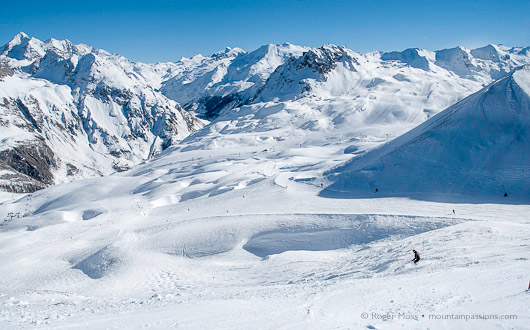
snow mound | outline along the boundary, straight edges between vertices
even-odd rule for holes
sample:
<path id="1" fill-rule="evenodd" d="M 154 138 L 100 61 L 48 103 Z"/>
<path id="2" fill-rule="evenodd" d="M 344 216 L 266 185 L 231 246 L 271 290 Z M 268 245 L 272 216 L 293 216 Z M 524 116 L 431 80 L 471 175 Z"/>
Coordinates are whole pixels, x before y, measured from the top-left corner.
<path id="1" fill-rule="evenodd" d="M 263 258 L 273 254 L 277 254 L 289 251 L 323 251 L 347 248 L 356 244 L 364 244 L 379 240 L 390 238 L 404 238 L 458 223 L 455 219 L 431 219 L 423 217 L 372 215 L 349 215 L 334 227 L 314 227 L 300 226 L 292 228 L 284 227 L 254 235 L 243 247 L 246 251 Z M 345 217 L 336 214 L 336 218 Z"/>
<path id="2" fill-rule="evenodd" d="M 88 209 L 84 211 L 83 210 L 82 219 L 85 220 L 90 220 L 94 218 L 107 212 L 105 209 Z"/>
<path id="3" fill-rule="evenodd" d="M 120 258 L 116 248 L 110 247 L 106 247 L 89 256 L 83 260 L 73 267 L 75 269 L 79 269 L 86 275 L 92 279 L 97 279 L 101 278 L 114 269 L 120 262 Z"/>
<path id="4" fill-rule="evenodd" d="M 347 164 L 328 173 L 329 178 L 335 182 L 323 195 L 332 196 L 338 193 L 354 196 L 377 193 L 378 195 L 427 196 L 439 199 L 433 195 L 441 194 L 446 198 L 453 195 L 473 197 L 477 196 L 502 197 L 506 193 L 511 199 L 528 201 L 530 197 L 530 185 L 528 181 L 528 175 L 530 160 L 529 130 L 530 124 L 530 68 L 528 66 L 519 69 L 502 79 L 443 111 L 423 124 L 385 145 L 351 161 Z"/>

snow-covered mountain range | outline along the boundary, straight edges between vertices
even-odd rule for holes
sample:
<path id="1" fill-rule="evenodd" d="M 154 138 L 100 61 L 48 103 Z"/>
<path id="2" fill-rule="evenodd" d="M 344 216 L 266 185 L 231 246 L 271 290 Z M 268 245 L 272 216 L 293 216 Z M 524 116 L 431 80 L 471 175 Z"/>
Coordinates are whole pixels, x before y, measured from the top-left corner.
<path id="1" fill-rule="evenodd" d="M 180 71 L 162 84 L 161 91 L 167 96 L 181 103 L 188 109 L 195 109 L 198 114 L 211 119 L 224 109 L 231 109 L 260 101 L 275 99 L 279 101 L 307 96 L 334 98 L 344 96 L 355 97 L 372 93 L 371 98 L 399 89 L 411 93 L 425 92 L 420 97 L 428 101 L 440 97 L 447 99 L 446 92 L 456 95 L 478 89 L 504 76 L 516 67 L 529 62 L 529 49 L 491 45 L 472 50 L 461 47 L 436 51 L 413 49 L 388 53 L 376 52 L 361 54 L 340 46 L 328 45 L 313 49 L 286 44 L 264 46 L 255 51 L 247 53 L 239 49 L 226 49 L 209 57 L 197 56 L 190 59 L 183 59 L 177 63 L 190 69 Z M 389 91 L 388 85 L 398 86 Z M 407 102 L 399 97 L 396 101 Z M 380 103 L 379 99 L 370 103 Z"/>
<path id="2" fill-rule="evenodd" d="M 199 55 L 172 63 L 145 64 L 132 62 L 123 57 L 84 45 L 75 45 L 68 41 L 51 39 L 44 42 L 21 33 L 3 47 L 0 59 L 1 168 L 0 185 L 5 189 L 13 191 L 32 191 L 52 184 L 107 174 L 128 168 L 155 155 L 201 128 L 210 120 L 215 121 L 198 135 L 205 140 L 216 140 L 219 135 L 253 131 L 267 131 L 272 139 L 290 139 L 297 135 L 300 144 L 322 145 L 334 141 L 364 141 L 347 150 L 360 152 L 399 135 L 495 80 L 504 77 L 516 67 L 530 62 L 529 49 L 491 45 L 472 50 L 461 47 L 433 52 L 417 49 L 386 53 L 376 52 L 361 54 L 340 46 L 328 45 L 317 48 L 302 47 L 289 44 L 267 45 L 250 52 L 229 48 L 209 56 Z M 288 135 L 274 133 L 287 128 Z M 205 142 L 200 148 L 209 148 L 209 142 Z"/>
<path id="3" fill-rule="evenodd" d="M 2 48 L 0 59 L 3 68 L 0 80 L 1 149 L 0 170 L 0 186 L 4 189 L 20 192 L 36 190 L 48 185 L 87 177 L 104 175 L 127 168 L 153 156 L 169 146 L 176 143 L 203 126 L 203 122 L 181 108 L 179 104 L 165 97 L 154 89 L 148 78 L 152 68 L 141 64 L 135 64 L 122 57 L 84 45 L 75 45 L 67 40 L 62 41 L 51 39 L 44 42 L 21 33 Z"/>

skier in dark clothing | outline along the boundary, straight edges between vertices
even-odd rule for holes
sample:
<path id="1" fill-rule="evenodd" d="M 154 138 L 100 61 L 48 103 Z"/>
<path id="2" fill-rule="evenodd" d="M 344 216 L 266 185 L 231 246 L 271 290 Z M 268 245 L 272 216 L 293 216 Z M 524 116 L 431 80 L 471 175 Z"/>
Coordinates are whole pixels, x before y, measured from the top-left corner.
<path id="1" fill-rule="evenodd" d="M 414 259 L 412 260 L 415 264 L 420 260 L 420 256 L 418 252 L 416 250 L 412 250 L 414 254 Z"/>

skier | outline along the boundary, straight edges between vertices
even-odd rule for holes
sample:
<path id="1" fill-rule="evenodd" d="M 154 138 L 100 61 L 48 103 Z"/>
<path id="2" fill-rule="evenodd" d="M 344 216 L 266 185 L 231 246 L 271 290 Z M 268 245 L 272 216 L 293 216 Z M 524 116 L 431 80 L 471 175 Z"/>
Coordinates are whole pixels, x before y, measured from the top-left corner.
<path id="1" fill-rule="evenodd" d="M 412 260 L 415 264 L 420 260 L 420 256 L 418 252 L 416 250 L 412 250 L 414 254 L 414 259 Z"/>

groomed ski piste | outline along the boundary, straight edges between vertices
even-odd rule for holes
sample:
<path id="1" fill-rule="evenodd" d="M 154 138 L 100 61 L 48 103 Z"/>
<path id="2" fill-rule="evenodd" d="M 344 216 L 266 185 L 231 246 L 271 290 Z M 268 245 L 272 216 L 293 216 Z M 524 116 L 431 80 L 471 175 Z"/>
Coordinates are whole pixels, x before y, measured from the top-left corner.
<path id="1" fill-rule="evenodd" d="M 435 116 L 414 130 L 392 141 L 351 130 L 332 131 L 304 125 L 308 118 L 317 123 L 325 114 L 296 101 L 257 103 L 223 115 L 206 128 L 155 158 L 126 172 L 59 185 L 27 195 L 1 194 L 0 213 L 7 215 L 0 229 L 0 324 L 2 329 L 137 329 L 142 328 L 169 329 L 529 329 L 529 299 L 530 197 L 528 189 L 528 144 L 530 77 L 529 68 L 522 68 Z M 442 156 L 452 148 L 460 151 L 427 171 L 419 161 L 408 174 L 411 184 L 404 184 L 394 171 L 384 172 L 381 164 L 408 168 L 403 159 Z M 487 125 L 500 121 L 514 130 L 501 129 L 506 139 L 480 139 L 482 132 L 498 132 Z M 494 158 L 498 153 L 510 161 L 501 166 L 476 162 L 475 156 Z M 489 119 L 481 125 L 462 125 L 462 121 L 473 124 L 482 115 Z M 412 261 L 414 248 L 423 258 L 415 265 Z M 471 174 L 481 170 L 478 184 Z M 505 151 L 507 138 L 514 147 Z M 426 183 L 417 191 L 418 181 Z M 476 188 L 485 182 L 485 190 Z"/>

